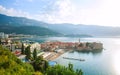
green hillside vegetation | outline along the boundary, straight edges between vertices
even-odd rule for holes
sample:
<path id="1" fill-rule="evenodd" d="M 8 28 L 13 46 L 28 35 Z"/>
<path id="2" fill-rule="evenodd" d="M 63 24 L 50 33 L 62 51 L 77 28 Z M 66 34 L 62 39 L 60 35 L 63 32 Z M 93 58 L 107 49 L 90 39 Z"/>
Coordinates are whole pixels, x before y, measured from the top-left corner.
<path id="1" fill-rule="evenodd" d="M 31 64 L 27 63 L 24 63 L 20 60 L 13 54 L 10 52 L 11 51 L 4 48 L 5 47 L 0 46 L 0 75 L 83 75 L 83 74 L 82 70 L 78 70 L 74 71 L 73 69 L 73 65 L 72 64 L 68 64 L 68 67 L 62 66 L 61 65 L 49 66 L 48 62 L 41 57 L 42 56 L 36 57 L 35 57 Z"/>
<path id="2" fill-rule="evenodd" d="M 32 75 L 34 71 L 33 67 L 29 64 L 21 62 L 21 60 L 20 60 L 8 50 L 6 49 L 1 46 L 0 47 L 0 75 Z"/>
<path id="3" fill-rule="evenodd" d="M 63 66 L 59 65 L 55 65 L 54 67 L 50 67 L 46 70 L 46 74 L 49 75 L 83 75 L 83 74 L 82 70 L 78 70 L 74 71 L 73 68 L 73 64 L 70 64 L 69 62 L 68 67 Z"/>
<path id="4" fill-rule="evenodd" d="M 58 33 L 49 29 L 43 27 L 37 26 L 13 26 L 3 25 L 5 26 L 0 26 L 0 32 L 3 32 L 9 34 L 13 33 L 20 34 L 33 35 L 44 36 L 48 35 L 49 36 L 60 35 L 60 33 Z"/>
<path id="5" fill-rule="evenodd" d="M 3 32 L 9 34 L 13 33 L 20 34 L 34 35 L 43 36 L 48 36 L 59 35 L 61 34 L 57 32 L 52 30 L 45 27 L 47 24 L 47 23 L 42 22 L 30 19 L 29 19 L 22 17 L 13 17 L 0 14 L 0 20 L 1 18 L 0 23 L 0 32 Z"/>

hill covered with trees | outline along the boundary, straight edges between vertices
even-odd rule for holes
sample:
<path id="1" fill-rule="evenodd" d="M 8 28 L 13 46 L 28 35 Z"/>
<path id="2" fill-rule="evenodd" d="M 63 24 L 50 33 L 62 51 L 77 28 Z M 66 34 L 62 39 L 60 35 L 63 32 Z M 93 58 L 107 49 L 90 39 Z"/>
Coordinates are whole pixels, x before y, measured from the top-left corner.
<path id="1" fill-rule="evenodd" d="M 29 64 L 31 63 L 24 63 L 13 54 L 9 51 L 11 50 L 8 50 L 5 48 L 1 46 L 0 47 L 0 75 L 83 75 L 83 74 L 82 70 L 73 70 L 73 66 L 72 64 L 68 64 L 68 67 L 62 66 L 60 65 L 50 66 L 47 61 L 42 58 L 41 56 L 39 57 L 34 58 L 33 63 Z M 29 46 L 28 49 L 29 51 Z"/>
<path id="2" fill-rule="evenodd" d="M 44 26 L 48 23 L 41 22 L 34 20 L 21 17 L 13 17 L 0 14 L 0 32 L 3 32 L 8 34 L 12 33 L 21 34 L 34 35 L 45 36 L 49 35 L 47 36 L 59 35 L 61 34 L 53 30 L 49 29 L 45 27 Z"/>
<path id="3" fill-rule="evenodd" d="M 0 47 L 0 75 L 32 75 L 34 71 L 34 69 L 30 64 L 24 63 L 20 60 L 13 54 L 8 50 L 1 46 Z"/>

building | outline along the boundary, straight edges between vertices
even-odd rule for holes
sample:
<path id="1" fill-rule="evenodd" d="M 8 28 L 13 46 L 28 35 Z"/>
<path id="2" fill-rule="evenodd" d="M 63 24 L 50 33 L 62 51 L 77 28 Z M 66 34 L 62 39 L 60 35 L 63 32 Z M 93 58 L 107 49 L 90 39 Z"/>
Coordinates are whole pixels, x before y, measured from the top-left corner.
<path id="1" fill-rule="evenodd" d="M 2 32 L 0 32 L 0 38 L 4 38 L 4 35 L 6 35 Z"/>
<path id="2" fill-rule="evenodd" d="M 93 45 L 93 49 L 96 50 L 102 50 L 103 48 L 103 44 L 102 43 L 98 43 L 94 42 Z"/>
<path id="3" fill-rule="evenodd" d="M 8 34 L 3 33 L 5 32 L 0 32 L 0 38 L 5 39 L 3 38 L 8 38 L 9 37 Z"/>
<path id="4" fill-rule="evenodd" d="M 33 43 L 34 44 L 31 44 L 30 49 L 31 53 L 33 53 L 34 49 L 36 49 L 38 53 L 41 49 L 41 45 L 38 43 Z"/>

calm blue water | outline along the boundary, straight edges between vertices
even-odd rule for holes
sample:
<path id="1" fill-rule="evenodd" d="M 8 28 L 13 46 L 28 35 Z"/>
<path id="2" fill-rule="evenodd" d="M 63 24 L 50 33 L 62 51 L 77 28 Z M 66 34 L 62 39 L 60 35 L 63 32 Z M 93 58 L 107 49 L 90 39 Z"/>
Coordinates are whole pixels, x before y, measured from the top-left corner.
<path id="1" fill-rule="evenodd" d="M 84 73 L 84 75 L 120 75 L 120 38 L 81 38 L 81 41 L 84 42 L 88 41 L 90 42 L 94 41 L 95 42 L 102 42 L 104 46 L 104 49 L 106 49 L 101 52 L 87 53 L 75 52 L 77 51 L 72 52 L 68 52 L 62 55 L 54 61 L 58 61 L 56 62 L 62 65 L 67 66 L 68 63 L 72 63 L 74 65 L 74 69 L 82 69 Z M 40 41 L 39 42 L 43 40 L 45 41 L 52 40 L 56 40 L 68 42 L 78 42 L 78 39 L 80 38 L 76 38 L 60 37 L 50 37 L 48 38 L 37 38 L 36 40 Z M 73 60 L 63 59 L 63 57 L 67 57 L 82 58 L 86 60 L 82 62 L 82 61 Z"/>

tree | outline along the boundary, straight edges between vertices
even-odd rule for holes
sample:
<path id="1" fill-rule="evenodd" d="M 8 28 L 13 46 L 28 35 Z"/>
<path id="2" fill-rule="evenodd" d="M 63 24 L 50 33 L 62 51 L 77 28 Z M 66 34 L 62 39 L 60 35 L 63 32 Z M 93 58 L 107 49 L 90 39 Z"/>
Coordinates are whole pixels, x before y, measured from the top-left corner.
<path id="1" fill-rule="evenodd" d="M 86 47 L 89 47 L 90 43 L 88 41 L 86 44 Z"/>
<path id="2" fill-rule="evenodd" d="M 40 72 L 38 71 L 33 74 L 34 75 L 44 75 Z"/>
<path id="3" fill-rule="evenodd" d="M 69 70 L 73 71 L 73 64 L 69 63 L 68 66 Z"/>
<path id="4" fill-rule="evenodd" d="M 25 54 L 24 48 L 24 44 L 22 42 L 21 53 L 21 54 Z"/>
<path id="5" fill-rule="evenodd" d="M 0 46 L 2 43 L 0 38 L 0 40 Z"/>
<path id="6" fill-rule="evenodd" d="M 10 50 L 5 49 L 4 47 L 0 46 L 0 75 L 33 75 L 34 71 L 33 67 L 29 64 L 28 63 L 24 63 L 19 59 L 12 53 L 11 54 Z"/>
<path id="7" fill-rule="evenodd" d="M 68 64 L 68 67 L 63 66 L 59 65 L 54 65 L 56 66 L 50 67 L 48 68 L 45 75 L 83 75 L 83 74 L 82 70 L 80 70 L 74 71 L 73 69 L 73 65 L 72 64 Z"/>
<path id="8" fill-rule="evenodd" d="M 82 47 L 83 47 L 83 44 L 81 43 L 77 46 Z"/>
<path id="9" fill-rule="evenodd" d="M 44 70 L 44 61 L 42 57 L 40 56 L 38 57 L 34 60 L 32 64 L 35 70 L 35 71 L 39 71 L 43 72 Z"/>
<path id="10" fill-rule="evenodd" d="M 30 46 L 28 46 L 25 50 L 26 58 L 27 60 L 31 59 L 31 55 Z"/>
<path id="11" fill-rule="evenodd" d="M 44 60 L 44 70 L 46 71 L 49 66 L 48 61 Z"/>
<path id="12" fill-rule="evenodd" d="M 35 61 L 37 57 L 37 54 L 36 47 L 33 52 L 33 57 Z"/>

